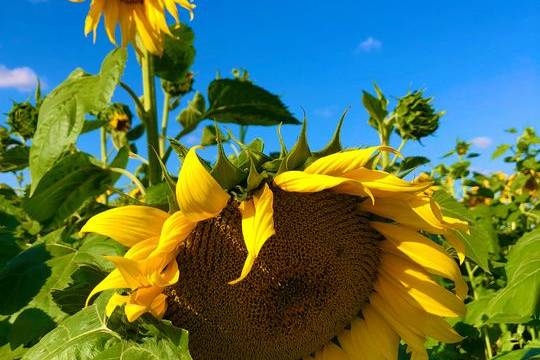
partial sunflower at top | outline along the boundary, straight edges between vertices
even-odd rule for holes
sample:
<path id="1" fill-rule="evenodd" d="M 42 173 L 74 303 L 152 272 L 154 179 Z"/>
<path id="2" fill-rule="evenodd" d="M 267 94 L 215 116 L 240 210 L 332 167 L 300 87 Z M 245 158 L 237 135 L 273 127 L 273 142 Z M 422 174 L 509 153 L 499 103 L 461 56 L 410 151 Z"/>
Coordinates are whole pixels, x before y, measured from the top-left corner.
<path id="1" fill-rule="evenodd" d="M 157 55 L 161 55 L 163 48 L 163 38 L 164 34 L 171 34 L 166 19 L 166 11 L 173 17 L 177 24 L 179 23 L 177 4 L 189 11 L 191 19 L 193 16 L 193 10 L 196 6 L 188 0 L 92 0 L 89 12 L 86 18 L 84 30 L 86 35 L 93 31 L 94 42 L 96 38 L 96 31 L 103 13 L 106 32 L 111 42 L 116 45 L 116 39 L 115 34 L 117 25 L 119 22 L 122 36 L 122 41 L 121 46 L 125 48 L 129 42 L 136 46 L 136 36 L 139 36 L 143 46 L 151 53 Z M 69 0 L 73 2 L 82 2 L 85 0 Z"/>
<path id="2" fill-rule="evenodd" d="M 108 301 L 107 315 L 120 305 L 131 322 L 147 311 L 159 318 L 164 317 L 190 332 L 190 351 L 194 359 L 340 359 L 397 360 L 400 339 L 404 341 L 415 360 L 428 358 L 424 345 L 428 337 L 444 342 L 457 342 L 462 339 L 444 318 L 464 316 L 467 288 L 458 266 L 442 247 L 423 234 L 429 233 L 447 236 L 460 253 L 462 246 L 452 235 L 453 230 L 466 230 L 467 223 L 443 216 L 431 196 L 431 183 L 409 182 L 388 173 L 371 168 L 374 156 L 391 148 L 381 146 L 347 151 L 336 150 L 318 158 L 309 151 L 303 138 L 304 148 L 297 146 L 288 154 L 284 150 L 279 160 L 285 164 L 251 162 L 236 169 L 245 175 L 228 193 L 221 187 L 223 172 L 212 170 L 213 177 L 201 162 L 193 148 L 187 153 L 178 179 L 176 195 L 181 210 L 171 215 L 150 207 L 130 206 L 108 210 L 90 219 L 81 231 L 104 234 L 131 248 L 123 257 L 109 257 L 117 268 L 91 292 L 90 297 L 106 289 L 122 289 Z M 454 292 L 440 286 L 435 277 L 446 278 L 454 283 Z"/>

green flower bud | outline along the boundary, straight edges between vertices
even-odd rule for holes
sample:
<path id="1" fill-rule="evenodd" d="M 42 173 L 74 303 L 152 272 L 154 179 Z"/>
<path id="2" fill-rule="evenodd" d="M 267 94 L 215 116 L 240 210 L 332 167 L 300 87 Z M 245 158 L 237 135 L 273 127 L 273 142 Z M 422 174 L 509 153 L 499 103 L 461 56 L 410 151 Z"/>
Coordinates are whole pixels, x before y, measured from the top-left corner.
<path id="1" fill-rule="evenodd" d="M 21 103 L 14 103 L 12 108 L 8 114 L 8 122 L 13 132 L 17 133 L 25 139 L 30 139 L 34 134 L 36 130 L 38 119 L 38 110 L 29 102 L 25 102 Z"/>
<path id="2" fill-rule="evenodd" d="M 458 155 L 461 156 L 465 155 L 468 151 L 470 147 L 471 144 L 464 141 L 462 141 L 458 140 L 456 144 L 455 150 Z"/>
<path id="3" fill-rule="evenodd" d="M 194 82 L 194 78 L 193 73 L 189 72 L 185 75 L 185 79 L 179 81 L 173 82 L 165 80 L 162 80 L 162 89 L 172 97 L 184 96 L 186 94 L 192 91 L 193 84 Z"/>
<path id="4" fill-rule="evenodd" d="M 130 129 L 131 126 L 132 114 L 128 106 L 120 103 L 114 103 L 107 108 L 99 113 L 98 118 L 99 120 L 108 122 L 108 126 L 111 131 L 126 132 Z"/>
<path id="5" fill-rule="evenodd" d="M 399 101 L 394 111 L 396 130 L 399 135 L 404 139 L 408 139 L 419 140 L 432 134 L 439 128 L 439 120 L 445 112 L 438 112 L 431 106 L 432 98 L 423 98 L 423 91 L 414 91 L 399 99 Z"/>
<path id="6" fill-rule="evenodd" d="M 8 129 L 2 126 L 0 126 L 0 153 L 3 152 L 9 143 L 9 133 Z"/>

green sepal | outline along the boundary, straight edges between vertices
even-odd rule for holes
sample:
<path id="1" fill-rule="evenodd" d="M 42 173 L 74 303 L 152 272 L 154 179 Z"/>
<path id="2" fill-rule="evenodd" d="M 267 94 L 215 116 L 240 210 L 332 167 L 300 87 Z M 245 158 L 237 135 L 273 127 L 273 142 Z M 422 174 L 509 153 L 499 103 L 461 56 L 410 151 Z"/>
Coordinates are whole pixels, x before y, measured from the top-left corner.
<path id="1" fill-rule="evenodd" d="M 163 176 L 168 186 L 169 192 L 168 198 L 169 208 L 169 213 L 173 213 L 179 210 L 178 203 L 176 197 L 176 182 L 173 180 L 161 158 L 155 149 L 153 149 L 156 154 L 156 158 L 157 158 L 162 171 Z"/>
<path id="2" fill-rule="evenodd" d="M 245 173 L 231 162 L 225 153 L 221 139 L 220 139 L 218 135 L 217 139 L 218 153 L 218 157 L 216 163 L 211 171 L 211 175 L 217 180 L 224 189 L 229 190 L 240 184 L 245 178 Z"/>
<path id="3" fill-rule="evenodd" d="M 285 171 L 298 169 L 302 167 L 305 163 L 307 159 L 311 156 L 311 152 L 307 140 L 307 120 L 305 116 L 304 119 L 300 135 L 296 143 L 291 150 L 291 151 L 283 160 L 279 169 L 277 173 L 279 174 Z"/>
<path id="4" fill-rule="evenodd" d="M 287 148 L 282 135 L 281 132 L 281 128 L 283 124 L 284 123 L 280 123 L 277 127 L 277 134 L 280 144 L 280 158 L 284 158 L 287 156 L 288 152 Z"/>
<path id="5" fill-rule="evenodd" d="M 247 187 L 246 191 L 249 192 L 254 190 L 258 188 L 263 181 L 265 180 L 266 176 L 266 172 L 259 173 L 257 169 L 256 162 L 256 160 L 251 154 L 249 155 L 250 167 L 247 180 Z"/>
<path id="6" fill-rule="evenodd" d="M 181 161 L 183 161 L 187 155 L 189 151 L 189 149 L 174 138 L 169 138 L 169 140 L 171 147 L 178 156 Z"/>
<path id="7" fill-rule="evenodd" d="M 328 144 L 320 151 L 314 153 L 315 157 L 319 158 L 333 154 L 339 152 L 343 149 L 341 143 L 341 131 L 344 120 L 348 112 L 348 109 L 346 109 L 341 116 L 338 122 L 337 126 L 335 130 L 332 138 Z"/>

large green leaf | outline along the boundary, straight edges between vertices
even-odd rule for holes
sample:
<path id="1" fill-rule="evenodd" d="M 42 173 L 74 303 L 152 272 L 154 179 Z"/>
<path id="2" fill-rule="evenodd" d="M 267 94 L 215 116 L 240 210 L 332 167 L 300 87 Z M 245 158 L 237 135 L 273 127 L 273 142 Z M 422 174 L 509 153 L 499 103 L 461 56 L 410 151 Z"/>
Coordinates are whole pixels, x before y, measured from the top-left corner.
<path id="1" fill-rule="evenodd" d="M 153 57 L 155 71 L 156 75 L 165 80 L 174 82 L 184 80 L 195 58 L 195 49 L 193 45 L 194 38 L 194 34 L 190 27 L 184 24 L 178 26 L 174 25 L 171 29 L 172 36 L 166 35 L 164 38 L 164 50 L 162 55 Z"/>
<path id="2" fill-rule="evenodd" d="M 96 303 L 82 310 L 64 321 L 24 355 L 23 360 L 69 360 L 73 359 L 82 360 L 106 360 L 127 359 L 154 360 L 169 359 L 190 360 L 188 349 L 188 337 L 186 332 L 164 322 L 159 322 L 148 317 L 138 320 L 134 325 L 120 324 L 112 318 L 108 319 L 105 315 L 106 296 L 101 296 Z M 138 334 L 135 339 L 127 339 L 122 336 L 130 325 Z M 144 331 L 148 336 L 141 335 Z"/>
<path id="3" fill-rule="evenodd" d="M 221 122 L 241 124 L 242 125 L 277 125 L 281 123 L 288 124 L 298 124 L 300 123 L 288 110 L 279 97 L 256 85 L 248 81 L 243 81 L 234 79 L 220 79 L 212 81 L 209 86 L 208 93 L 209 103 L 209 108 L 205 117 Z"/>
<path id="4" fill-rule="evenodd" d="M 206 102 L 204 97 L 200 92 L 196 92 L 192 100 L 188 104 L 186 108 L 182 110 L 178 117 L 178 120 L 183 127 L 180 136 L 183 136 L 193 131 L 197 126 L 205 117 L 206 106 Z"/>
<path id="5" fill-rule="evenodd" d="M 49 171 L 45 174 L 34 192 L 33 196 L 25 201 L 24 207 L 28 214 L 34 219 L 41 222 L 52 222 L 58 224 L 78 210 L 81 205 L 89 198 L 99 195 L 105 190 L 108 183 L 112 180 L 110 172 L 95 165 L 91 162 L 89 156 L 82 153 L 76 153 L 66 157 L 59 162 Z"/>
<path id="6" fill-rule="evenodd" d="M 507 286 L 499 291 L 491 300 L 487 306 L 485 311 L 489 318 L 487 322 L 494 323 L 502 322 L 513 323 L 518 323 L 527 322 L 534 314 L 538 314 L 540 303 L 540 228 L 522 236 L 511 249 L 508 256 L 508 261 L 505 268 L 507 276 Z"/>
<path id="7" fill-rule="evenodd" d="M 440 190 L 434 193 L 433 197 L 440 206 L 445 215 L 468 221 L 470 225 L 469 233 L 462 231 L 455 231 L 456 235 L 463 243 L 465 247 L 465 251 L 466 255 L 480 266 L 484 270 L 489 272 L 488 256 L 489 250 L 495 246 L 496 240 L 496 234 L 493 229 L 491 222 L 488 220 L 480 221 L 476 221 L 470 211 L 461 204 L 446 192 Z"/>
<path id="8" fill-rule="evenodd" d="M 124 69 L 127 54 L 125 49 L 115 49 L 104 60 L 99 74 L 92 76 L 84 74 L 81 70 L 77 70 L 65 81 L 47 96 L 40 108 L 37 130 L 34 136 L 30 152 L 31 192 L 35 191 L 40 181 L 45 174 L 69 147 L 75 143 L 84 126 L 84 113 L 98 112 L 108 104 L 119 81 Z"/>

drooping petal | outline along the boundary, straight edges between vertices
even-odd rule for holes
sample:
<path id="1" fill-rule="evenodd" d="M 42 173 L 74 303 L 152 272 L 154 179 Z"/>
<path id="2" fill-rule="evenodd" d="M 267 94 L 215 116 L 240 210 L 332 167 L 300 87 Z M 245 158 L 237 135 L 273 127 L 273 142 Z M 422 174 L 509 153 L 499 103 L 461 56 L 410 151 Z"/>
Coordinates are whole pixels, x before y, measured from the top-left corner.
<path id="1" fill-rule="evenodd" d="M 335 176 L 339 177 L 351 171 L 365 166 L 376 151 L 385 151 L 397 154 L 399 153 L 392 148 L 387 146 L 375 146 L 368 148 L 341 152 L 329 155 L 318 159 L 308 166 L 304 171 L 310 174 L 317 174 Z"/>
<path id="2" fill-rule="evenodd" d="M 235 284 L 243 280 L 249 273 L 263 245 L 269 238 L 275 234 L 273 214 L 273 194 L 268 185 L 266 183 L 261 192 L 253 197 L 253 199 L 243 202 L 240 209 L 242 216 L 242 231 L 248 255 L 239 278 L 229 283 Z"/>
<path id="3" fill-rule="evenodd" d="M 114 289 L 129 288 L 129 284 L 128 284 L 119 270 L 115 269 L 109 274 L 99 283 L 94 288 L 88 296 L 86 300 L 86 307 L 94 295 L 105 290 Z"/>
<path id="4" fill-rule="evenodd" d="M 176 256 L 179 247 L 195 227 L 197 223 L 192 221 L 181 211 L 177 211 L 168 218 L 163 225 L 160 237 L 159 238 L 159 242 L 152 252 L 150 256 L 155 257 L 168 257 L 167 260 L 169 260 Z"/>
<path id="5" fill-rule="evenodd" d="M 361 351 L 365 359 L 384 360 L 381 353 L 378 349 L 374 347 L 373 339 L 371 335 L 368 330 L 367 325 L 365 321 L 360 319 L 355 319 L 351 324 L 351 334 L 352 340 Z"/>
<path id="6" fill-rule="evenodd" d="M 465 306 L 462 300 L 455 295 L 438 284 L 418 266 L 410 261 L 398 256 L 390 254 L 383 254 L 381 260 L 381 276 L 389 279 L 388 284 L 396 290 L 396 294 L 401 288 L 401 293 L 409 295 L 405 297 L 412 305 L 432 314 L 447 317 L 459 317 L 464 315 L 465 311 Z"/>
<path id="7" fill-rule="evenodd" d="M 185 158 L 180 172 L 176 190 L 177 197 L 182 213 L 193 222 L 205 220 L 217 216 L 228 203 L 230 196 L 221 187 L 217 181 L 212 177 L 201 163 L 196 152 L 199 147 L 193 147 L 189 151 Z"/>
<path id="8" fill-rule="evenodd" d="M 333 343 L 329 341 L 329 343 L 325 345 L 323 349 L 316 353 L 314 357 L 311 357 L 311 359 L 316 360 L 349 360 L 348 356 L 343 350 Z"/>
<path id="9" fill-rule="evenodd" d="M 118 3 L 115 1 L 107 1 L 105 4 L 105 11 L 104 9 L 105 17 L 105 27 L 107 35 L 110 41 L 116 46 L 116 42 L 115 35 L 116 25 L 120 16 Z"/>
<path id="10" fill-rule="evenodd" d="M 120 272 L 131 289 L 137 289 L 152 286 L 159 286 L 163 287 L 171 285 L 178 281 L 179 274 L 177 264 L 175 260 L 167 263 L 165 259 L 158 257 L 152 257 L 142 260 L 134 260 L 121 257 L 107 256 L 106 258 L 115 264 L 115 265 Z"/>
<path id="11" fill-rule="evenodd" d="M 114 293 L 109 300 L 106 306 L 106 317 L 110 317 L 116 308 L 125 304 L 128 302 L 130 297 L 126 295 L 120 295 L 116 293 Z"/>
<path id="12" fill-rule="evenodd" d="M 377 222 L 372 222 L 371 226 L 383 235 L 388 239 L 380 243 L 380 247 L 385 251 L 398 255 L 407 257 L 431 273 L 437 275 L 450 279 L 454 282 L 457 296 L 464 299 L 468 291 L 467 286 L 456 263 L 449 257 L 439 245 L 423 236 L 416 231 L 407 227 L 403 226 Z"/>
<path id="13" fill-rule="evenodd" d="M 131 205 L 116 208 L 105 211 L 94 216 L 88 220 L 81 230 L 81 232 L 92 232 L 107 236 L 117 241 L 123 245 L 130 247 L 144 240 L 160 235 L 162 225 L 169 216 L 166 212 L 152 207 Z"/>
<path id="14" fill-rule="evenodd" d="M 383 171 L 360 168 L 351 171 L 343 175 L 343 177 L 353 179 L 362 183 L 365 187 L 369 188 L 376 198 L 398 198 L 408 194 L 421 192 L 430 187 L 432 183 L 416 183 L 406 181 L 396 176 Z"/>
<path id="15" fill-rule="evenodd" d="M 161 287 L 145 287 L 147 288 L 142 288 L 135 291 L 131 294 L 125 306 L 125 311 L 128 321 L 132 322 L 146 312 L 150 312 L 154 309 L 161 312 L 163 310 L 163 306 L 162 302 L 165 300 L 163 296 Z"/>
<path id="16" fill-rule="evenodd" d="M 461 239 L 457 236 L 455 232 L 454 232 L 450 230 L 444 234 L 445 239 L 453 246 L 456 251 L 461 265 L 464 261 L 465 257 L 465 246 Z"/>
<path id="17" fill-rule="evenodd" d="M 344 178 L 317 174 L 311 174 L 301 171 L 288 171 L 278 175 L 274 179 L 274 183 L 283 190 L 290 192 L 297 192 L 310 193 L 319 192 L 324 190 L 331 189 L 339 193 L 364 197 L 370 197 L 373 201 L 373 197 L 370 191 L 365 186 L 358 182 L 353 180 Z"/>

